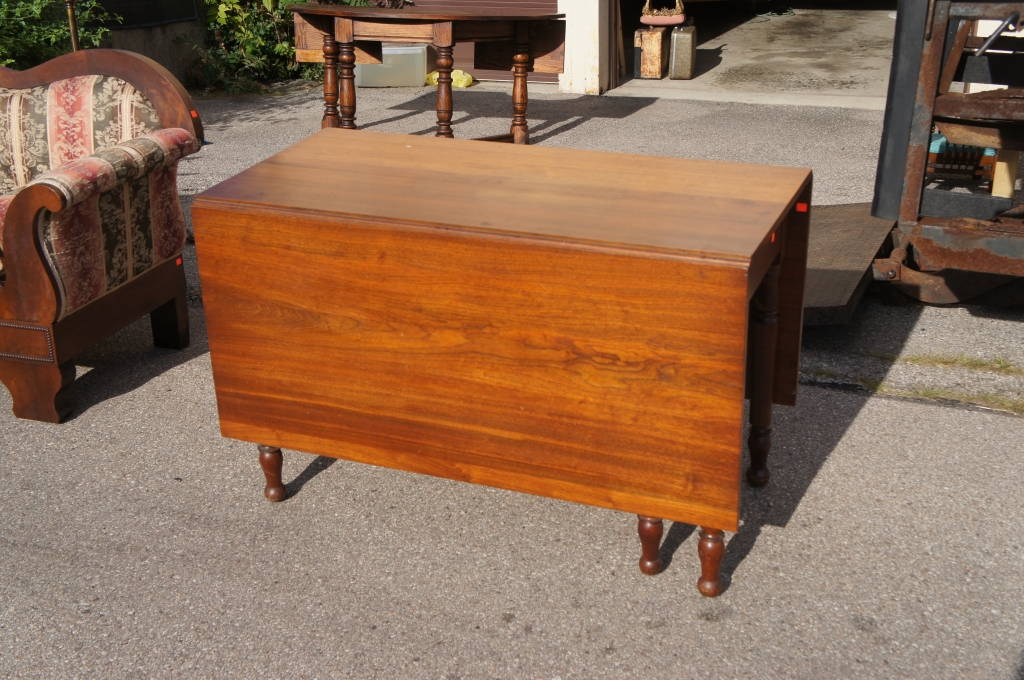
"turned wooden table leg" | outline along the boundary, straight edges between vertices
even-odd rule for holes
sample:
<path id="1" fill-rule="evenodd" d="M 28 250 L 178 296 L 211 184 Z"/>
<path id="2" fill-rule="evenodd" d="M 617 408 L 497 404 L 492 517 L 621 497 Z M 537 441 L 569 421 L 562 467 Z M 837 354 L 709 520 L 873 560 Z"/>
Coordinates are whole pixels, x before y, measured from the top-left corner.
<path id="1" fill-rule="evenodd" d="M 701 565 L 701 575 L 696 587 L 703 596 L 713 597 L 719 595 L 721 591 L 720 574 L 721 559 L 724 553 L 724 532 L 720 530 L 700 528 L 699 532 L 698 553 Z"/>
<path id="2" fill-rule="evenodd" d="M 528 36 L 526 32 L 526 28 L 520 25 L 517 29 L 517 40 L 513 57 L 513 88 L 512 92 L 513 108 L 513 117 L 510 132 L 515 144 L 526 144 L 530 141 L 527 120 L 528 90 L 527 86 L 528 70 L 530 60 Z"/>
<path id="3" fill-rule="evenodd" d="M 324 62 L 324 86 L 323 90 L 324 106 L 324 113 L 322 119 L 322 128 L 333 127 L 338 127 L 340 123 L 338 107 L 338 61 L 339 47 L 332 34 L 325 34 L 323 42 Z"/>
<path id="4" fill-rule="evenodd" d="M 281 479 L 282 472 L 283 454 L 279 448 L 265 445 L 258 445 L 260 464 L 265 476 L 266 482 L 264 494 L 269 501 L 277 502 L 285 499 L 285 488 Z"/>
<path id="5" fill-rule="evenodd" d="M 340 111 L 340 127 L 346 129 L 356 129 L 356 93 L 354 69 L 355 63 L 355 46 L 353 42 L 344 42 L 339 44 Z"/>
<path id="6" fill-rule="evenodd" d="M 438 44 L 436 65 L 438 73 L 438 80 L 436 98 L 437 128 L 436 137 L 454 138 L 454 134 L 451 125 L 453 114 L 452 84 L 453 50 L 453 45 L 442 46 Z"/>
<path id="7" fill-rule="evenodd" d="M 780 268 L 777 260 L 768 270 L 752 301 L 752 318 L 753 326 L 750 407 L 750 426 L 748 441 L 751 462 L 746 474 L 749 485 L 761 487 L 767 484 L 770 476 L 767 466 L 772 430 L 771 425 L 775 360 L 778 330 L 779 275 Z"/>
<path id="8" fill-rule="evenodd" d="M 638 565 L 642 573 L 649 575 L 654 575 L 660 573 L 664 567 L 660 555 L 660 545 L 663 533 L 663 522 L 660 518 L 638 515 L 638 533 L 641 541 L 642 555 Z"/>

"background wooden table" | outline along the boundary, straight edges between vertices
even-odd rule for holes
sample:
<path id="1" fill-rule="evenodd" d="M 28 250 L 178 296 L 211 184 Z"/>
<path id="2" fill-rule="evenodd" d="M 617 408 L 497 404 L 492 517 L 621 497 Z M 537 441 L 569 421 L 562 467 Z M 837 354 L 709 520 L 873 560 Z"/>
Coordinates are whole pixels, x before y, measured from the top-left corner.
<path id="1" fill-rule="evenodd" d="M 323 127 L 355 128 L 356 97 L 354 79 L 354 64 L 380 62 L 381 42 L 432 43 L 437 51 L 436 67 L 439 74 L 436 101 L 438 136 L 451 138 L 453 49 L 456 42 L 475 42 L 478 46 L 476 60 L 484 68 L 513 70 L 513 117 L 509 134 L 492 136 L 489 141 L 529 142 L 526 115 L 528 103 L 527 80 L 529 71 L 561 72 L 564 57 L 564 14 L 517 10 L 506 10 L 494 14 L 483 10 L 457 10 L 441 11 L 408 7 L 401 10 L 312 4 L 290 6 L 295 16 L 296 56 L 299 61 L 321 61 L 325 63 Z"/>
<path id="2" fill-rule="evenodd" d="M 641 515 L 642 569 L 656 572 L 660 517 L 703 526 L 701 592 L 717 595 L 723 530 L 736 530 L 739 516 L 744 396 L 751 394 L 751 482 L 765 484 L 771 403 L 794 403 L 797 381 L 810 183 L 808 170 L 391 135 L 325 130 L 196 197 L 193 212 L 221 427 L 225 436 L 261 443 L 270 498 L 282 499 L 279 446 L 628 511 Z M 336 159 L 345 157 L 359 172 L 340 169 Z M 651 176 L 674 178 L 664 186 L 654 186 Z"/>

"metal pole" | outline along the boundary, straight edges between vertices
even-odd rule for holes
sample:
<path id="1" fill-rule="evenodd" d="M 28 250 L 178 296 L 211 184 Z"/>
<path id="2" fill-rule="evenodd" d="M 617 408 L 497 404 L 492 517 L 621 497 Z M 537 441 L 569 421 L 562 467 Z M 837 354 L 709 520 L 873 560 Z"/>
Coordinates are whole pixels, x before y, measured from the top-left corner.
<path id="1" fill-rule="evenodd" d="M 67 9 L 67 13 L 70 32 L 72 51 L 79 51 L 79 41 L 77 21 L 75 11 L 75 4 L 77 0 L 65 0 L 65 4 Z"/>

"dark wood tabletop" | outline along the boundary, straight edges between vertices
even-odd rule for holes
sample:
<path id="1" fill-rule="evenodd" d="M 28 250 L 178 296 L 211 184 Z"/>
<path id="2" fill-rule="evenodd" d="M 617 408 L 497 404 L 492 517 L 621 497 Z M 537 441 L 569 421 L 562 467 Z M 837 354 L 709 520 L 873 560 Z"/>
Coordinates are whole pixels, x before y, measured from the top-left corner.
<path id="1" fill-rule="evenodd" d="M 380 19 L 385 20 L 394 19 L 436 21 L 458 21 L 462 20 L 485 21 L 513 21 L 546 20 L 564 18 L 564 13 L 546 13 L 527 10 L 503 9 L 498 12 L 486 9 L 476 10 L 467 9 L 440 11 L 433 9 L 420 9 L 413 6 L 402 9 L 391 9 L 375 7 L 358 7 L 335 5 L 325 5 L 309 3 L 301 3 L 288 6 L 289 11 L 302 13 L 368 19 Z"/>

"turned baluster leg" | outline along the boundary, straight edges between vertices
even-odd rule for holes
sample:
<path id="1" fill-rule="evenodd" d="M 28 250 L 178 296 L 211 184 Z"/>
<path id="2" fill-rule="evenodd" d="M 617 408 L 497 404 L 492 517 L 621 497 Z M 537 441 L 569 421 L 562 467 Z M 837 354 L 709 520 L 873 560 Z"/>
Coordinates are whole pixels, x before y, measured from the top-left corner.
<path id="1" fill-rule="evenodd" d="M 698 553 L 701 565 L 701 575 L 696 587 L 703 596 L 712 597 L 719 595 L 721 591 L 720 576 L 720 570 L 721 560 L 724 553 L 724 532 L 720 530 L 710 529 L 699 527 Z"/>
<path id="2" fill-rule="evenodd" d="M 750 404 L 750 426 L 748 441 L 751 462 L 746 474 L 749 485 L 761 487 L 767 484 L 770 476 L 767 466 L 767 460 L 771 444 L 771 425 L 775 359 L 778 331 L 779 265 L 776 261 L 769 269 L 753 298 L 752 309 L 753 329 Z"/>
<path id="3" fill-rule="evenodd" d="M 339 127 L 338 94 L 338 61 L 339 47 L 332 34 L 325 34 L 323 41 L 324 65 L 324 86 L 323 90 L 324 106 L 324 113 L 322 119 L 322 128 Z"/>
<path id="4" fill-rule="evenodd" d="M 453 55 L 453 46 L 437 46 L 437 56 L 436 65 L 438 73 L 438 81 L 436 97 L 437 127 L 436 137 L 454 137 L 451 125 L 453 113 L 452 86 L 452 79 L 451 75 L 454 62 Z"/>
<path id="5" fill-rule="evenodd" d="M 355 65 L 355 44 L 351 42 L 341 42 L 339 46 L 340 107 L 340 127 L 344 129 L 356 129 L 355 119 L 356 115 L 356 94 L 354 69 Z"/>
<path id="6" fill-rule="evenodd" d="M 283 454 L 279 448 L 266 445 L 258 445 L 260 465 L 265 475 L 266 483 L 264 494 L 269 501 L 278 502 L 285 498 L 285 488 L 281 479 L 282 472 Z"/>
<path id="7" fill-rule="evenodd" d="M 517 27 L 517 41 L 513 58 L 513 88 L 512 92 L 513 108 L 513 117 L 510 131 L 515 144 L 527 144 L 529 140 L 529 134 L 526 116 L 527 112 L 528 95 L 527 82 L 530 58 L 529 53 L 529 44 L 523 27 Z"/>
<path id="8" fill-rule="evenodd" d="M 660 518 L 638 515 L 638 533 L 641 541 L 642 555 L 638 565 L 642 573 L 649 575 L 655 575 L 662 571 L 663 565 L 660 555 L 660 545 L 663 533 L 663 522 Z"/>

